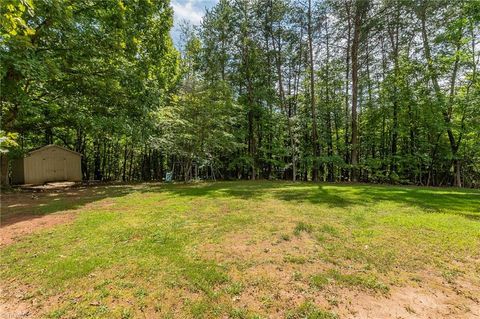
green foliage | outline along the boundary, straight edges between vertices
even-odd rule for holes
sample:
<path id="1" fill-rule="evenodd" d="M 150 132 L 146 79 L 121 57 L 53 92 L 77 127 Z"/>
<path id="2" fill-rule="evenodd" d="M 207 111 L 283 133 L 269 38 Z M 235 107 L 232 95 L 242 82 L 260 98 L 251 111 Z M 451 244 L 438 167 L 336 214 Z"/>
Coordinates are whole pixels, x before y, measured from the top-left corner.
<path id="1" fill-rule="evenodd" d="M 171 9 L 168 1 L 145 1 L 141 2 L 109 0 L 94 3 L 57 0 L 51 1 L 5 0 L 0 7 L 0 16 L 2 28 L 0 54 L 2 129 L 9 133 L 20 133 L 23 151 L 50 143 L 58 143 L 83 153 L 85 178 L 89 178 L 95 170 L 100 177 L 100 166 L 103 166 L 103 175 L 107 175 L 107 168 L 99 163 L 100 152 L 120 151 L 130 143 L 133 152 L 134 146 L 143 146 L 154 132 L 154 117 L 150 114 L 155 111 L 167 100 L 169 93 L 177 83 L 178 55 L 168 34 L 173 22 Z M 119 162 L 109 164 L 111 172 L 116 163 L 117 179 Z"/>
<path id="2" fill-rule="evenodd" d="M 25 20 L 25 16 L 32 16 L 34 13 L 34 5 L 32 0 L 2 0 L 0 8 L 0 39 L 7 41 L 16 36 L 24 37 L 33 35 L 36 31 L 28 25 Z"/>
<path id="3" fill-rule="evenodd" d="M 0 130 L 0 153 L 6 153 L 10 150 L 9 149 L 14 147 L 18 147 L 17 139 L 19 134 L 10 132 L 6 133 L 4 131 Z"/>
<path id="4" fill-rule="evenodd" d="M 0 76 L 1 126 L 5 134 L 18 134 L 17 156 L 44 144 L 57 143 L 82 153 L 84 178 L 102 180 L 160 180 L 168 170 L 175 180 L 208 179 L 273 179 L 310 180 L 318 169 L 318 180 L 331 182 L 350 181 L 397 184 L 479 186 L 479 125 L 480 78 L 478 74 L 478 1 L 425 1 L 425 6 L 415 6 L 403 1 L 385 2 L 365 8 L 368 12 L 363 19 L 357 52 L 361 61 L 358 65 L 352 60 L 355 2 L 340 5 L 334 1 L 311 1 L 313 10 L 295 1 L 243 1 L 221 0 L 205 14 L 200 26 L 186 30 L 185 41 L 176 51 L 169 33 L 173 24 L 173 11 L 168 0 L 151 1 L 117 0 L 94 1 L 40 0 L 2 0 L 0 7 Z M 358 67 L 358 105 L 352 110 L 353 66 Z M 359 145 L 352 146 L 353 122 L 358 123 Z M 310 41 L 315 50 L 313 64 L 309 59 Z M 358 149 L 358 163 L 352 159 L 352 151 Z M 317 21 L 312 29 L 308 21 Z M 351 117 L 355 109 L 359 119 Z"/>

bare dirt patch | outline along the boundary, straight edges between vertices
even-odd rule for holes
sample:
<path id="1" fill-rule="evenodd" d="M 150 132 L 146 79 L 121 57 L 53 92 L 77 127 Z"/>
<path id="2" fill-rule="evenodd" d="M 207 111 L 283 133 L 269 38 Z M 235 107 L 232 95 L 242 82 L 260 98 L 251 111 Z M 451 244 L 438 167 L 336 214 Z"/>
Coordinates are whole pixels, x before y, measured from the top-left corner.
<path id="1" fill-rule="evenodd" d="M 113 196 L 121 194 L 122 187 L 113 186 L 73 187 L 69 184 L 63 185 L 54 185 L 38 186 L 37 188 L 28 190 L 18 190 L 11 192 L 1 194 L 0 225 L 0 246 L 8 245 L 14 242 L 19 238 L 36 232 L 40 230 L 51 228 L 57 225 L 68 223 L 75 219 L 76 214 L 80 208 L 87 209 L 93 206 L 104 208 L 113 205 L 112 201 L 107 199 L 109 196 Z"/>
<path id="2" fill-rule="evenodd" d="M 78 190 L 74 193 L 70 190 L 49 190 L 41 192 L 31 191 L 17 191 L 1 195 L 1 210 L 0 239 L 0 246 L 8 245 L 14 242 L 19 238 L 33 233 L 40 230 L 50 228 L 56 225 L 70 222 L 75 218 L 75 214 L 71 212 L 65 212 L 69 207 L 69 202 L 74 203 L 81 194 Z M 65 204 L 59 207 L 59 212 L 52 211 L 52 213 L 47 212 L 43 213 L 42 210 L 45 206 L 53 201 L 59 200 L 66 201 Z"/>
<path id="3" fill-rule="evenodd" d="M 19 238 L 33 233 L 43 229 L 54 227 L 55 225 L 68 223 L 74 219 L 76 214 L 71 212 L 67 213 L 61 213 L 39 216 L 15 216 L 10 219 L 10 223 L 0 228 L 1 232 L 0 242 L 0 246 L 11 244 Z"/>
<path id="4" fill-rule="evenodd" d="M 19 318 L 38 318 L 38 311 L 32 302 L 28 302 L 23 300 L 23 294 L 19 293 L 12 294 L 12 292 L 7 292 L 4 288 L 0 288 L 0 318 L 4 318 L 8 319 L 10 318 L 14 319 Z"/>
<path id="5" fill-rule="evenodd" d="M 64 181 L 66 182 L 55 182 L 49 183 L 42 185 L 32 185 L 26 184 L 19 187 L 20 189 L 29 190 L 34 190 L 39 191 L 50 190 L 61 189 L 70 188 L 75 186 L 79 186 L 82 184 L 79 182 L 70 182 Z"/>
<path id="6" fill-rule="evenodd" d="M 219 244 L 204 244 L 199 250 L 206 258 L 230 265 L 230 277 L 236 282 L 242 283 L 244 287 L 241 293 L 233 297 L 234 304 L 238 307 L 248 309 L 253 312 L 267 314 L 273 318 L 284 318 L 287 313 L 307 301 L 312 302 L 319 308 L 338 314 L 340 318 L 362 319 L 371 318 L 459 318 L 480 318 L 480 281 L 467 279 L 463 280 L 459 279 L 454 283 L 448 283 L 441 277 L 425 271 L 420 271 L 414 275 L 421 278 L 420 282 L 409 281 L 401 286 L 390 285 L 389 293 L 381 293 L 358 287 L 349 287 L 331 282 L 320 289 L 310 286 L 310 279 L 313 274 L 325 271 L 333 266 L 316 257 L 319 247 L 309 235 L 293 236 L 288 240 L 256 239 L 247 233 L 231 234 Z"/>
<path id="7" fill-rule="evenodd" d="M 0 318 L 34 318 L 36 317 L 32 312 L 27 304 L 25 304 L 6 302 L 5 300 L 1 300 L 0 309 Z"/>
<path id="8" fill-rule="evenodd" d="M 341 318 L 363 319 L 372 318 L 429 318 L 433 319 L 438 318 L 455 318 L 459 319 L 476 318 L 480 318 L 480 304 L 461 295 L 456 292 L 452 288 L 445 285 L 437 285 L 433 282 L 429 282 L 428 286 L 420 287 L 409 286 L 405 287 L 392 287 L 388 297 L 370 295 L 363 292 L 353 291 L 344 289 L 337 292 L 343 301 L 337 311 Z"/>

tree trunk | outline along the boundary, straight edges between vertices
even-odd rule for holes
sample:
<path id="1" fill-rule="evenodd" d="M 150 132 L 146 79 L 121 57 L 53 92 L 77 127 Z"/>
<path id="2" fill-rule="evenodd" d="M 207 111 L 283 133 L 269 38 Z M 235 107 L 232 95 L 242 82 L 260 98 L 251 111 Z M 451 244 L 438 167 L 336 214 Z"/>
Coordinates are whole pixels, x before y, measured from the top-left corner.
<path id="1" fill-rule="evenodd" d="M 310 77 L 309 81 L 310 91 L 310 101 L 312 120 L 312 135 L 313 153 L 314 161 L 313 159 L 312 176 L 312 181 L 318 181 L 318 168 L 319 146 L 318 140 L 317 121 L 316 107 L 315 103 L 314 76 L 314 68 L 313 45 L 312 15 L 311 0 L 308 0 L 308 20 L 307 29 L 308 35 L 309 57 L 309 72 Z"/>
<path id="2" fill-rule="evenodd" d="M 453 162 L 454 164 L 454 186 L 461 187 L 462 187 L 461 170 L 461 162 L 459 159 L 455 158 Z"/>
<path id="3" fill-rule="evenodd" d="M 334 174 L 333 153 L 332 118 L 331 112 L 330 97 L 330 88 L 329 69 L 330 57 L 329 42 L 328 19 L 325 26 L 326 36 L 326 56 L 325 79 L 325 105 L 327 113 L 327 121 L 326 125 L 327 129 L 327 152 L 329 159 L 327 169 L 327 179 L 330 183 L 334 181 Z"/>
<path id="4" fill-rule="evenodd" d="M 129 175 L 128 173 L 129 179 L 129 181 L 132 181 L 133 179 L 133 161 L 134 155 L 133 140 L 132 143 L 130 150 L 129 170 Z"/>
<path id="5" fill-rule="evenodd" d="M 129 142 L 125 141 L 124 154 L 122 170 L 122 181 L 125 182 L 126 180 L 126 168 L 127 164 L 128 148 L 128 143 Z"/>
<path id="6" fill-rule="evenodd" d="M 95 141 L 94 150 L 94 179 L 97 180 L 101 180 L 102 176 L 101 175 L 101 165 L 100 148 L 100 144 L 97 139 L 97 141 Z"/>
<path id="7" fill-rule="evenodd" d="M 351 49 L 352 71 L 352 128 L 351 149 L 352 179 L 354 181 L 358 181 L 359 174 L 357 165 L 359 160 L 358 151 L 358 120 L 357 116 L 358 98 L 358 55 L 362 32 L 362 28 L 364 23 L 364 18 L 368 2 L 367 0 L 357 0 L 355 4 L 354 31 Z"/>
<path id="8" fill-rule="evenodd" d="M 439 85 L 437 73 L 434 67 L 426 28 L 426 9 L 425 5 L 422 5 L 417 8 L 417 15 L 421 21 L 421 30 L 423 43 L 424 53 L 426 60 L 429 73 L 433 86 L 437 100 L 437 102 L 442 110 L 443 118 L 447 128 L 447 134 L 449 139 L 450 147 L 453 159 L 454 177 L 453 186 L 462 187 L 461 174 L 461 162 L 457 159 L 457 154 L 461 140 L 461 134 L 457 141 L 451 128 L 452 106 L 454 97 L 456 77 L 458 70 L 459 56 L 458 52 L 460 48 L 460 38 L 458 41 L 456 51 L 456 57 L 450 83 L 450 98 L 447 103 Z"/>
<path id="9" fill-rule="evenodd" d="M 284 113 L 287 120 L 287 128 L 289 136 L 290 144 L 290 148 L 292 164 L 292 181 L 296 181 L 296 171 L 295 144 L 292 127 L 290 113 L 287 109 L 285 94 L 283 86 L 283 78 L 281 70 L 281 54 L 282 50 L 280 42 L 282 40 L 278 39 L 277 47 L 275 44 L 275 39 L 272 33 L 272 43 L 274 47 L 275 53 L 277 74 L 279 91 L 280 104 L 281 108 Z"/>
<path id="10" fill-rule="evenodd" d="M 351 42 L 351 18 L 350 11 L 351 7 L 351 2 L 345 1 L 345 7 L 347 14 L 348 27 L 347 30 L 346 64 L 345 77 L 345 123 L 344 138 L 345 148 L 344 159 L 345 163 L 350 163 L 350 151 L 349 146 L 350 142 L 349 127 L 350 126 L 349 119 L 349 92 L 350 64 Z M 350 173 L 348 169 L 343 169 L 342 175 L 345 180 L 350 180 Z"/>
<path id="11" fill-rule="evenodd" d="M 399 128 L 398 127 L 399 98 L 397 85 L 396 85 L 399 74 L 399 58 L 398 60 L 399 52 L 399 25 L 400 11 L 397 6 L 395 14 L 395 19 L 392 26 L 391 23 L 388 28 L 388 32 L 391 44 L 392 49 L 392 53 L 394 64 L 394 70 L 393 93 L 393 122 L 392 133 L 391 150 L 390 173 L 397 173 L 397 167 L 396 158 L 397 154 L 398 132 Z"/>

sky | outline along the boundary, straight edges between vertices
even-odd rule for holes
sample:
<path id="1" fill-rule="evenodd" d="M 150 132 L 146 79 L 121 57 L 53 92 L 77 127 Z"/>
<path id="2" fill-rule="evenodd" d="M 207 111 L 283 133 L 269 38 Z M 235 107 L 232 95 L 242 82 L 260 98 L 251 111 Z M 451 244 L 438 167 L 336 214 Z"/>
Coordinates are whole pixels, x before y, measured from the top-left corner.
<path id="1" fill-rule="evenodd" d="M 180 45 L 180 32 L 179 27 L 182 21 L 186 21 L 194 25 L 199 25 L 204 14 L 206 9 L 212 8 L 219 0 L 171 0 L 171 5 L 174 11 L 174 25 L 173 29 L 171 33 L 174 42 L 177 47 Z"/>

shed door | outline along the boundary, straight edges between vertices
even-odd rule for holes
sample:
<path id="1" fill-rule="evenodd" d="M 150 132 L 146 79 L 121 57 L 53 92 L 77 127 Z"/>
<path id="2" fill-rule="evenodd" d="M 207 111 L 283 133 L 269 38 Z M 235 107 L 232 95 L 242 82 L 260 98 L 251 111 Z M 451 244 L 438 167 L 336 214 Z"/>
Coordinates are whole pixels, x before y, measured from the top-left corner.
<path id="1" fill-rule="evenodd" d="M 45 155 L 43 160 L 44 164 L 44 177 L 45 181 L 62 181 L 66 180 L 66 159 L 63 153 L 55 149 L 50 149 Z"/>

